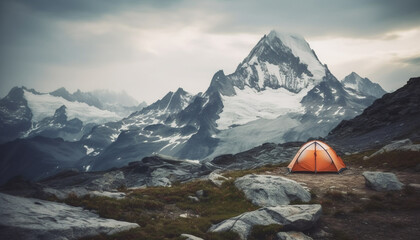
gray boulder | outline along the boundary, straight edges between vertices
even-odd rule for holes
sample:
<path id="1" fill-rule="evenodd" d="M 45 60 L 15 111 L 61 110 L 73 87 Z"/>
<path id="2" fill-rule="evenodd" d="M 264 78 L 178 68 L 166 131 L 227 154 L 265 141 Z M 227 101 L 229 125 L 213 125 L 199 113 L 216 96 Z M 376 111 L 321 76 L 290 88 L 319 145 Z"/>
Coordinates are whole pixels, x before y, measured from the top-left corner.
<path id="1" fill-rule="evenodd" d="M 312 238 L 302 233 L 302 232 L 291 231 L 289 232 L 280 232 L 276 234 L 276 236 L 277 240 L 312 240 Z"/>
<path id="2" fill-rule="evenodd" d="M 167 178 L 165 177 L 157 178 L 151 177 L 147 179 L 147 186 L 150 187 L 171 187 L 172 185 L 171 181 Z"/>
<path id="3" fill-rule="evenodd" d="M 234 182 L 236 187 L 244 192 L 247 199 L 249 199 L 254 204 L 260 206 L 267 207 L 282 205 L 286 205 L 293 201 L 298 200 L 304 202 L 308 202 L 312 199 L 310 193 L 306 190 L 299 184 L 295 181 L 282 177 L 278 176 L 264 175 L 254 175 L 250 174 L 239 178 Z"/>
<path id="4" fill-rule="evenodd" d="M 366 186 L 374 190 L 379 191 L 384 191 L 401 190 L 403 185 L 397 178 L 394 173 L 374 172 L 363 172 L 362 175 L 364 176 L 365 180 Z"/>
<path id="5" fill-rule="evenodd" d="M 222 187 L 221 186 L 226 180 L 230 180 L 229 179 L 217 173 L 219 172 L 217 170 L 212 172 L 208 175 L 208 180 L 218 187 Z"/>
<path id="6" fill-rule="evenodd" d="M 243 239 L 247 239 L 254 225 L 265 225 L 278 224 L 283 226 L 287 230 L 295 230 L 302 231 L 311 228 L 319 218 L 322 212 L 321 205 L 317 204 L 312 205 L 288 205 L 272 207 L 266 207 L 253 211 L 244 213 L 240 215 L 223 221 L 212 226 L 208 231 L 215 232 L 235 231 Z"/>
<path id="7" fill-rule="evenodd" d="M 45 240 L 54 239 L 67 240 L 102 234 L 112 234 L 138 227 L 138 224 L 102 218 L 96 214 L 82 208 L 69 206 L 65 204 L 52 202 L 30 198 L 17 197 L 0 193 L 0 239 L 41 239 Z"/>

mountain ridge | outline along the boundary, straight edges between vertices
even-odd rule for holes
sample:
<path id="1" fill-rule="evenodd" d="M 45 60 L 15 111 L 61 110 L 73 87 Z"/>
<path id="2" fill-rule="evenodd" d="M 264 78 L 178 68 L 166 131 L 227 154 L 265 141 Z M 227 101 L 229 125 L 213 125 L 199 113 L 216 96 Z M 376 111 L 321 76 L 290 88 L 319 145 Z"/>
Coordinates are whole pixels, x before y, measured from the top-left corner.
<path id="1" fill-rule="evenodd" d="M 367 78 L 363 78 L 356 73 L 352 72 L 343 79 L 341 81 L 343 84 L 345 88 L 349 88 L 354 90 L 365 95 L 370 95 L 375 97 L 378 98 L 382 97 L 385 93 L 387 93 L 378 83 L 374 83 Z"/>
<path id="2" fill-rule="evenodd" d="M 282 143 L 292 141 L 305 141 L 311 137 L 323 137 L 343 119 L 349 119 L 362 112 L 375 98 L 345 88 L 319 59 L 304 38 L 282 35 L 276 32 L 272 32 L 261 39 L 233 73 L 227 75 L 221 70 L 215 73 L 206 91 L 195 95 L 189 94 L 181 88 L 171 92 L 142 110 L 134 112 L 122 119 L 98 123 L 90 129 L 76 143 L 86 150 L 84 155 L 73 165 L 81 171 L 95 171 L 124 166 L 131 162 L 140 160 L 144 157 L 156 154 L 162 154 L 184 159 L 199 160 L 210 159 L 218 155 L 229 153 L 234 154 L 268 142 Z M 69 109 L 67 116 L 71 119 Z"/>

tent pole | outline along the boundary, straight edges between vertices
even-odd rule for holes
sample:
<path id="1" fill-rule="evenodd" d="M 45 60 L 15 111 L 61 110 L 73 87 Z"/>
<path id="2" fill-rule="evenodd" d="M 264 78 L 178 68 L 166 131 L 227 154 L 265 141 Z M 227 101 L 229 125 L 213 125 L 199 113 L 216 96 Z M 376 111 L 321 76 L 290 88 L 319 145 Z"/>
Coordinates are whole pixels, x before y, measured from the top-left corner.
<path id="1" fill-rule="evenodd" d="M 314 153 L 315 167 L 315 173 L 317 173 L 317 169 L 316 162 L 317 162 L 316 157 L 317 156 L 316 152 L 316 148 L 317 142 L 315 142 L 315 149 Z"/>

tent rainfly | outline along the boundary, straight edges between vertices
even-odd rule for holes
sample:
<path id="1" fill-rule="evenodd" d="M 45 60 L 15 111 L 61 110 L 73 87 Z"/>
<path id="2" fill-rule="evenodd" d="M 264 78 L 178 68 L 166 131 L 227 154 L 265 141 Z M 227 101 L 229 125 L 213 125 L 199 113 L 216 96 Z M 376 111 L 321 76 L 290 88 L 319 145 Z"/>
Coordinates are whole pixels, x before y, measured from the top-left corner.
<path id="1" fill-rule="evenodd" d="M 336 172 L 340 173 L 347 168 L 342 160 L 330 146 L 323 142 L 315 140 L 308 142 L 301 147 L 297 153 L 294 158 L 288 166 L 289 172 Z"/>

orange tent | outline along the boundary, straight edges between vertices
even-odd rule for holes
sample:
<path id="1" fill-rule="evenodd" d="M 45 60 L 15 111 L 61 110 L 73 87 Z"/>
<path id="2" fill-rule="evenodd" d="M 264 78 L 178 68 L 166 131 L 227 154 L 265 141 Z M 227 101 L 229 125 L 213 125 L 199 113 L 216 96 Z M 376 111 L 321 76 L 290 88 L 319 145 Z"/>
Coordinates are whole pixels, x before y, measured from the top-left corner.
<path id="1" fill-rule="evenodd" d="M 302 146 L 288 166 L 289 173 L 290 172 L 340 172 L 346 169 L 346 167 L 342 160 L 330 146 L 323 142 L 315 140 L 308 142 Z"/>

